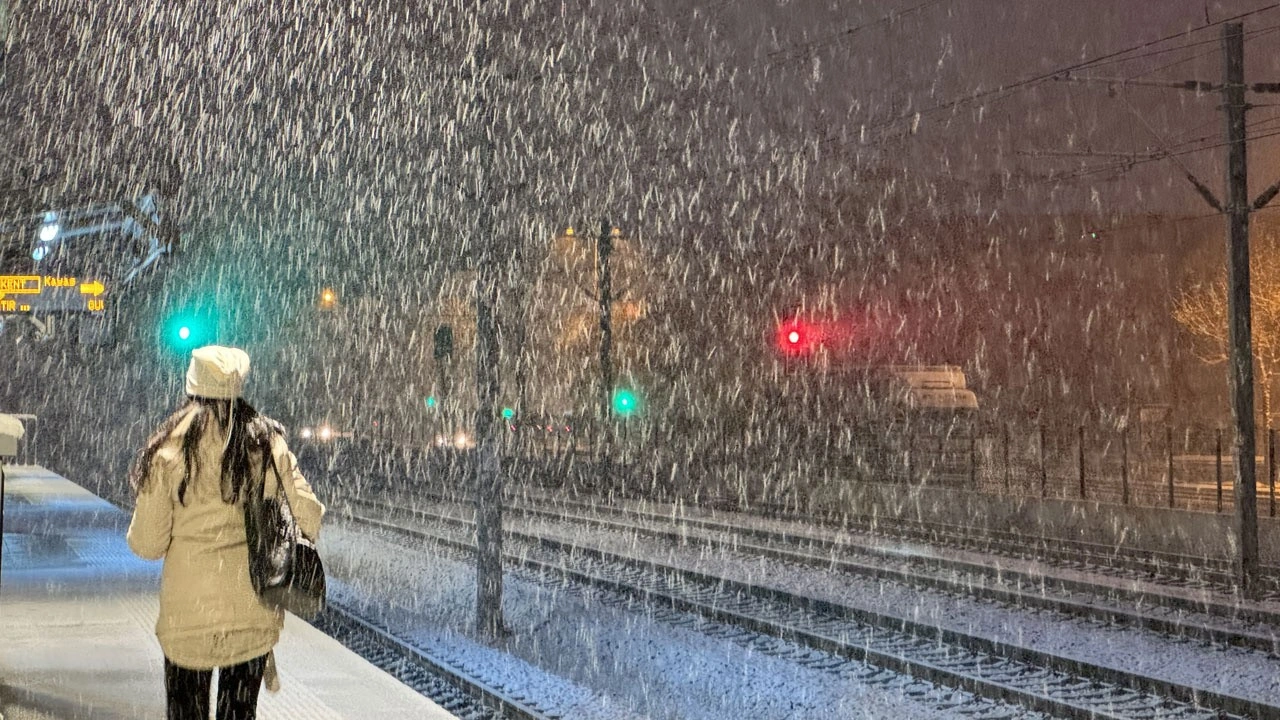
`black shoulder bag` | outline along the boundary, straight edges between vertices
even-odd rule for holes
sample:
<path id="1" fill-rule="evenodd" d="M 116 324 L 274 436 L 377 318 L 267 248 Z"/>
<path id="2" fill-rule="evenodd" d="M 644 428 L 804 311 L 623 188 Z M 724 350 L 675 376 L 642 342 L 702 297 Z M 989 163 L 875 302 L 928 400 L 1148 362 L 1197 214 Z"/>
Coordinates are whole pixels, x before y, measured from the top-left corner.
<path id="1" fill-rule="evenodd" d="M 257 494 L 250 488 L 244 503 L 244 516 L 248 548 L 250 577 L 255 590 L 263 604 L 291 612 L 306 620 L 312 620 L 325 608 L 326 586 L 324 569 L 315 545 L 301 534 L 283 488 L 284 478 L 280 477 L 269 449 L 264 463 L 262 485 Z M 266 470 L 268 462 L 277 479 L 276 493 L 268 498 L 265 492 Z"/>

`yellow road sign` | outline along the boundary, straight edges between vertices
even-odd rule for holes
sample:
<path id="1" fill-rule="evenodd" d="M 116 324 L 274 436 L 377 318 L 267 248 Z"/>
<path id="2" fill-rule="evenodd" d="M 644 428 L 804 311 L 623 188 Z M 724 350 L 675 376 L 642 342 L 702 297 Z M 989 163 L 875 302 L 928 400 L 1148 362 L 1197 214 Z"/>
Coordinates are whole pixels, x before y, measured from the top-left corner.
<path id="1" fill-rule="evenodd" d="M 37 275 L 9 275 L 0 277 L 0 300 L 8 294 L 39 294 L 41 290 L 41 277 Z"/>
<path id="2" fill-rule="evenodd" d="M 31 275 L 0 275 L 0 314 L 41 312 L 101 312 L 105 310 L 105 302 L 102 296 L 108 289 L 100 279 L 87 279 L 82 282 L 80 278 L 69 276 Z"/>

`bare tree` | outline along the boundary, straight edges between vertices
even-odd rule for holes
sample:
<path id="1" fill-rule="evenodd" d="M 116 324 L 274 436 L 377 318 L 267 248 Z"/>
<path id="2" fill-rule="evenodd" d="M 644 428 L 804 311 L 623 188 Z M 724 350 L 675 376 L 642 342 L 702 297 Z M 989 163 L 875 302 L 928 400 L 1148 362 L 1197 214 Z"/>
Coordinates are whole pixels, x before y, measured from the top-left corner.
<path id="1" fill-rule="evenodd" d="M 520 381 L 505 401 L 518 403 L 523 413 L 582 411 L 578 403 L 587 399 L 577 395 L 596 357 L 599 340 L 594 241 L 590 237 L 564 233 L 529 248 L 527 266 L 519 269 L 498 310 L 504 326 L 528 335 L 504 350 L 504 373 L 525 373 L 533 390 L 527 399 Z M 650 276 L 654 261 L 641 251 L 636 241 L 624 236 L 614 239 L 613 274 L 616 290 L 611 312 L 618 363 L 625 378 L 643 370 L 646 344 L 640 329 L 659 293 Z M 470 300 L 477 274 L 469 270 L 452 274 L 442 286 L 431 317 L 452 324 L 457 352 L 466 354 L 475 346 L 476 311 Z"/>
<path id="2" fill-rule="evenodd" d="M 596 283 L 596 260 L 594 239 L 590 236 L 580 237 L 571 230 L 552 239 L 534 291 L 535 312 L 544 314 L 553 309 L 559 316 L 553 322 L 556 329 L 555 342 L 559 348 L 593 348 L 597 340 L 593 335 L 599 310 Z M 611 313 L 614 327 L 625 332 L 645 315 L 652 291 L 651 283 L 646 276 L 650 269 L 650 260 L 641 254 L 633 240 L 620 236 L 614 238 L 612 248 L 613 308 Z"/>
<path id="3" fill-rule="evenodd" d="M 1261 412 L 1263 420 L 1269 428 L 1272 423 L 1272 383 L 1274 374 L 1280 366 L 1280 232 L 1272 228 L 1255 228 L 1251 245 L 1252 334 L 1257 381 L 1261 395 Z M 1185 284 L 1174 304 L 1173 317 L 1193 338 L 1195 355 L 1208 364 L 1222 363 L 1228 359 L 1227 293 L 1225 267 L 1216 264 L 1211 277 L 1202 277 Z"/>

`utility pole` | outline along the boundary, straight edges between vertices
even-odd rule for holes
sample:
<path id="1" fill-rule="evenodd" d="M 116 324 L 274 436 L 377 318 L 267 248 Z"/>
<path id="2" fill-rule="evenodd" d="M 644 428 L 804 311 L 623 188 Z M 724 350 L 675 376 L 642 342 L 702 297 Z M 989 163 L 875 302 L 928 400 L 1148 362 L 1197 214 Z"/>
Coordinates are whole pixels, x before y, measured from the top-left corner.
<path id="1" fill-rule="evenodd" d="M 515 355 L 516 412 L 518 417 L 522 416 L 528 407 L 527 388 L 529 369 L 531 362 L 528 344 L 529 332 L 528 328 L 530 311 L 529 304 L 531 294 L 532 272 L 526 264 L 525 242 L 516 242 L 509 269 L 509 285 L 513 297 L 511 303 L 515 310 L 512 347 Z M 517 440 L 523 435 L 517 435 Z"/>
<path id="2" fill-rule="evenodd" d="M 1222 94 L 1228 152 L 1226 178 L 1228 203 L 1220 203 L 1209 188 L 1180 163 L 1180 168 L 1202 198 L 1215 210 L 1227 216 L 1227 294 L 1229 377 L 1235 426 L 1234 467 L 1235 528 L 1237 551 L 1235 566 L 1239 591 L 1244 596 L 1255 597 L 1258 589 L 1259 556 L 1256 480 L 1256 436 L 1254 366 L 1252 335 L 1249 233 L 1249 214 L 1269 204 L 1280 192 L 1280 181 L 1274 183 L 1250 203 L 1248 193 L 1246 112 L 1250 107 L 1245 98 L 1245 92 L 1280 93 L 1280 83 L 1245 83 L 1243 23 L 1233 22 L 1223 24 L 1224 82 L 1220 85 L 1198 80 L 1176 81 L 1135 81 L 1125 78 L 1073 77 L 1065 76 L 1059 79 L 1074 82 L 1106 83 L 1111 88 L 1132 84 L 1165 87 L 1201 93 L 1220 90 Z"/>
<path id="3" fill-rule="evenodd" d="M 477 236 L 474 246 L 479 248 L 475 289 L 476 331 L 476 390 L 474 488 L 477 559 L 476 584 L 477 589 L 476 628 L 480 637 L 496 641 L 507 634 L 502 609 L 503 579 L 502 554 L 503 535 L 502 500 L 503 486 L 495 421 L 499 391 L 498 374 L 499 351 L 496 312 L 498 288 L 498 262 L 494 236 L 494 215 L 497 198 L 492 196 L 494 117 L 487 91 L 492 79 L 487 53 L 487 30 L 481 26 L 482 16 L 477 11 L 477 40 L 472 69 L 476 89 L 473 101 L 477 126 L 474 130 L 478 158 L 475 209 L 477 213 Z"/>
<path id="4" fill-rule="evenodd" d="M 1246 596 L 1254 595 L 1259 568 L 1257 522 L 1255 448 L 1254 384 L 1251 319 L 1249 229 L 1250 204 L 1247 178 L 1243 23 L 1224 24 L 1222 37 L 1225 60 L 1225 76 L 1222 88 L 1228 148 L 1227 182 L 1228 198 L 1226 209 L 1228 237 L 1228 315 L 1230 354 L 1229 375 L 1236 429 L 1234 486 L 1238 550 L 1237 569 L 1240 592 Z"/>
<path id="5" fill-rule="evenodd" d="M 433 338 L 434 343 L 433 356 L 436 364 L 437 374 L 437 399 L 438 403 L 453 398 L 450 386 L 450 365 L 452 360 L 453 344 L 453 332 L 451 324 L 443 323 L 436 327 Z"/>
<path id="6" fill-rule="evenodd" d="M 612 460 L 612 429 L 611 406 L 614 381 L 611 356 L 612 346 L 611 308 L 612 301 L 610 260 L 612 252 L 612 228 L 609 220 L 603 220 L 597 242 L 597 275 L 600 310 L 599 320 L 601 332 L 600 361 L 601 375 L 600 400 L 601 436 L 601 457 L 599 461 L 599 486 L 606 491 L 611 490 Z"/>
<path id="7" fill-rule="evenodd" d="M 453 345 L 453 332 L 451 324 L 439 324 L 433 335 L 434 345 L 433 356 L 436 368 L 435 401 L 433 421 L 433 432 L 439 436 L 449 437 L 456 431 L 453 415 L 448 409 L 453 399 L 451 384 L 451 372 Z"/>
<path id="8" fill-rule="evenodd" d="M 477 631 L 486 639 L 497 639 L 506 633 L 502 611 L 503 576 L 502 557 L 503 533 L 503 481 L 500 463 L 496 417 L 499 389 L 498 370 L 499 358 L 497 321 L 495 310 L 497 302 L 497 262 L 491 247 L 481 253 L 478 266 L 475 303 L 477 322 L 476 372 L 477 404 L 475 419 L 475 510 L 477 553 Z M 479 223 L 481 233 L 489 234 L 479 242 L 492 243 L 492 219 Z M 493 210 L 486 208 L 480 211 L 487 217 Z"/>

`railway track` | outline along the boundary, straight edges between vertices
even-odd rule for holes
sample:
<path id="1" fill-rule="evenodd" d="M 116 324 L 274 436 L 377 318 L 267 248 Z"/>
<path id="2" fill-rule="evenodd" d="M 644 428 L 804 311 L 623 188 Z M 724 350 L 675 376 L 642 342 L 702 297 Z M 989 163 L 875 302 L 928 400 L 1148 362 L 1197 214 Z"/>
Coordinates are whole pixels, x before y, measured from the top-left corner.
<path id="1" fill-rule="evenodd" d="M 313 624 L 365 659 L 436 703 L 462 720 L 556 720 L 565 716 L 534 699 L 523 696 L 518 689 L 507 688 L 500 680 L 483 677 L 483 669 L 462 670 L 463 664 L 454 659 L 417 647 L 389 630 L 361 617 L 351 610 L 331 604 Z"/>
<path id="2" fill-rule="evenodd" d="M 825 661 L 863 663 L 1060 718 L 1166 718 L 1173 720 L 1280 717 L 1280 708 L 1067 658 L 1058 657 L 1027 648 L 829 602 L 524 533 L 509 532 L 505 562 L 554 583 L 570 582 L 628 596 L 662 611 L 693 615 L 760 638 L 787 641 L 819 653 Z M 352 501 L 361 513 L 380 513 L 383 517 L 352 513 L 352 520 L 395 533 L 445 543 L 462 550 L 470 550 L 473 525 L 466 519 L 417 510 L 394 509 L 365 501 Z M 444 535 L 422 529 L 423 524 L 452 529 Z M 390 521 L 389 516 L 410 519 L 414 525 Z"/>
<path id="3" fill-rule="evenodd" d="M 1124 550 L 1111 545 L 1067 539 L 1032 537 L 1012 532 L 983 528 L 976 532 L 974 528 L 937 523 L 854 515 L 835 517 L 806 515 L 778 507 L 763 507 L 751 510 L 730 509 L 721 511 L 813 525 L 818 524 L 828 529 L 856 535 L 923 542 L 956 549 L 1040 562 L 1058 567 L 1091 571 L 1138 580 L 1153 580 L 1167 585 L 1195 589 L 1208 589 L 1225 594 L 1235 593 L 1234 571 L 1229 560 L 1156 551 Z M 672 520 L 672 515 L 566 498 L 540 498 L 531 496 L 527 498 L 555 506 L 594 512 Z M 1261 569 L 1262 599 L 1280 601 L 1280 567 L 1266 565 Z M 765 530 L 755 531 L 743 530 L 766 536 L 814 545 L 823 545 L 822 539 Z M 727 525 L 708 517 L 681 515 L 678 519 L 691 525 L 712 528 Z"/>
<path id="4" fill-rule="evenodd" d="M 973 528 L 937 523 L 895 519 L 890 523 L 869 516 L 815 517 L 802 515 L 780 508 L 763 508 L 758 514 L 767 517 L 811 524 L 817 522 L 831 528 L 853 533 L 919 541 L 978 552 L 1039 561 L 1061 567 L 1117 574 L 1137 579 L 1148 577 L 1167 584 L 1193 588 L 1206 588 L 1223 593 L 1235 593 L 1235 579 L 1231 560 L 1154 551 L 1123 550 L 1114 546 L 1069 539 L 1030 537 L 1017 533 L 984 528 L 976 534 Z M 1261 571 L 1262 599 L 1280 601 L 1280 566 L 1262 566 Z M 581 505 L 580 501 L 566 501 Z"/>
<path id="5" fill-rule="evenodd" d="M 1236 594 L 1235 574 L 1230 560 L 1155 551 L 1122 549 L 1115 546 L 1067 539 L 1037 537 L 986 528 L 978 529 L 941 523 L 844 514 L 803 514 L 787 508 L 759 506 L 745 509 L 726 503 L 711 503 L 706 506 L 688 506 L 690 511 L 706 513 L 706 518 L 682 513 L 677 519 L 670 515 L 613 507 L 611 502 L 589 502 L 559 497 L 553 499 L 525 496 L 511 499 L 517 502 L 542 499 L 560 507 L 581 509 L 618 515 L 646 515 L 669 522 L 676 519 L 694 526 L 701 524 L 712 530 L 714 513 L 744 514 L 811 525 L 818 524 L 828 530 L 863 536 L 921 542 L 967 551 L 1038 562 L 1054 567 L 1151 582 L 1193 591 L 1205 590 L 1224 595 Z M 1280 603 L 1280 566 L 1262 566 L 1260 576 L 1260 599 Z M 809 538 L 797 538 L 803 543 L 816 548 L 822 541 Z M 1184 604 L 1179 608 L 1195 611 Z"/>
<path id="6" fill-rule="evenodd" d="M 1218 644 L 1242 647 L 1280 655 L 1280 614 L 1257 607 L 1243 608 L 1231 601 L 1215 600 L 1203 593 L 1179 593 L 1187 585 L 1160 583 L 1140 572 L 1121 568 L 1104 574 L 1145 582 L 1142 590 L 1077 578 L 1052 578 L 1043 573 L 1021 572 L 1012 568 L 931 555 L 916 555 L 898 548 L 886 548 L 859 542 L 837 542 L 823 538 L 742 526 L 724 521 L 690 518 L 675 519 L 670 515 L 556 500 L 549 508 L 513 504 L 512 512 L 656 537 L 679 543 L 695 543 L 745 552 L 810 566 L 982 598 L 1021 607 L 1038 608 Z M 575 507 L 579 512 L 568 512 L 564 507 Z M 1161 591 L 1162 585 L 1174 588 L 1168 592 Z"/>
<path id="7" fill-rule="evenodd" d="M 675 543 L 693 543 L 763 556 L 783 561 L 997 602 L 1013 607 L 1042 609 L 1099 622 L 1121 624 L 1167 635 L 1280 655 L 1280 614 L 1259 607 L 1243 608 L 1229 599 L 1216 599 L 1202 592 L 1182 593 L 1178 590 L 1206 588 L 1180 583 L 1168 583 L 1132 567 L 1109 568 L 1102 574 L 1142 582 L 1141 588 L 1087 580 L 1086 576 L 1057 577 L 1041 572 L 1021 572 L 1013 568 L 877 546 L 869 542 L 831 540 L 816 536 L 743 526 L 739 523 L 627 509 L 557 498 L 541 506 L 510 504 L 511 512 L 663 539 Z M 1067 569 L 1098 571 L 1076 565 Z"/>

